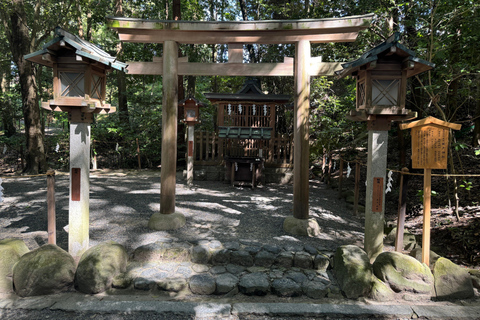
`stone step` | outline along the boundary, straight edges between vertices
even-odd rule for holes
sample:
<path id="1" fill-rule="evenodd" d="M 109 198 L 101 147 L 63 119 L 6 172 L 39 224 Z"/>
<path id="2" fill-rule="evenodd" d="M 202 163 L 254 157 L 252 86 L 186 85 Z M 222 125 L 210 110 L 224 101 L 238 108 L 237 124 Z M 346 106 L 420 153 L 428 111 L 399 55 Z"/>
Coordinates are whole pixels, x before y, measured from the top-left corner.
<path id="1" fill-rule="evenodd" d="M 251 241 L 243 241 L 223 243 L 203 240 L 195 243 L 177 242 L 165 239 L 137 248 L 132 254 L 126 273 L 117 278 L 113 285 L 117 288 L 123 288 L 132 287 L 138 290 L 159 290 L 173 293 L 181 291 L 194 294 L 207 295 L 211 294 L 231 296 L 239 293 L 261 296 L 271 293 L 284 297 L 292 297 L 305 295 L 311 298 L 323 298 L 327 296 L 341 296 L 340 291 L 329 271 L 331 252 L 310 246 L 298 246 L 290 245 L 282 246 L 266 244 L 260 245 Z"/>

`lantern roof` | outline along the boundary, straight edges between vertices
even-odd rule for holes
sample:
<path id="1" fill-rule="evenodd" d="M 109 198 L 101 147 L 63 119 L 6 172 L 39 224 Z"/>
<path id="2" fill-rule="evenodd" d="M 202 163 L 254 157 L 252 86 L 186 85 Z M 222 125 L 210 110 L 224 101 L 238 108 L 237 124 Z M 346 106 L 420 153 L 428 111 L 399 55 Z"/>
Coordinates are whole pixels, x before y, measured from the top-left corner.
<path id="1" fill-rule="evenodd" d="M 253 78 L 247 78 L 243 86 L 240 90 L 235 93 L 230 94 L 216 93 L 206 93 L 204 94 L 207 99 L 213 102 L 216 101 L 240 101 L 263 102 L 267 102 L 286 103 L 290 100 L 291 96 L 289 95 L 278 95 L 266 94 L 261 91 L 259 81 Z"/>
<path id="2" fill-rule="evenodd" d="M 109 69 L 115 69 L 120 71 L 127 72 L 127 64 L 117 60 L 117 59 L 95 45 L 82 39 L 78 36 L 71 33 L 59 27 L 55 27 L 55 37 L 49 42 L 45 44 L 41 50 L 40 50 L 24 56 L 26 60 L 50 67 L 52 67 L 57 57 L 71 54 L 64 51 L 66 49 L 74 52 L 75 55 L 80 56 L 89 60 L 98 62 L 104 65 Z"/>
<path id="3" fill-rule="evenodd" d="M 461 128 L 461 125 L 440 120 L 431 116 L 428 117 L 423 119 L 408 123 L 402 124 L 400 124 L 400 128 L 401 130 L 427 126 L 432 125 L 445 128 L 445 129 L 449 129 L 458 130 Z"/>
<path id="4" fill-rule="evenodd" d="M 343 69 L 335 72 L 338 78 L 342 78 L 358 71 L 363 66 L 383 58 L 388 58 L 390 61 L 394 59 L 403 62 L 409 62 L 407 72 L 407 77 L 411 77 L 434 68 L 435 64 L 419 58 L 416 56 L 415 52 L 409 49 L 400 43 L 399 44 L 400 37 L 400 33 L 396 32 L 384 42 L 372 49 L 364 53 L 359 59 L 342 64 Z"/>
<path id="5" fill-rule="evenodd" d="M 198 105 L 200 107 L 204 107 L 205 105 L 206 104 L 197 99 L 193 97 L 190 96 L 184 99 L 179 101 L 178 104 L 180 106 L 184 106 L 187 101 L 189 100 L 193 100 L 197 106 Z"/>

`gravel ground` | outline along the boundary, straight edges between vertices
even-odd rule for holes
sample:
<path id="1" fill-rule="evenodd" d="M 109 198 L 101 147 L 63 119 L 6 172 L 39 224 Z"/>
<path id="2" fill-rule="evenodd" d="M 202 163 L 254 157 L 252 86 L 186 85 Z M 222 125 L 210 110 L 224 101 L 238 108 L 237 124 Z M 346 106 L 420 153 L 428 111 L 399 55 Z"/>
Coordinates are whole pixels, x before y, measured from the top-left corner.
<path id="1" fill-rule="evenodd" d="M 321 236 L 314 238 L 287 235 L 283 230 L 283 220 L 293 214 L 293 185 L 282 185 L 270 184 L 255 189 L 234 187 L 222 182 L 196 181 L 193 188 L 188 188 L 183 181 L 177 181 L 176 209 L 187 217 L 186 227 L 173 231 L 151 231 L 147 226 L 150 216 L 159 210 L 160 192 L 160 181 L 159 172 L 145 171 L 122 172 L 95 172 L 91 174 L 90 211 L 90 246 L 109 240 L 114 240 L 125 246 L 129 252 L 140 246 L 166 238 L 194 242 L 205 239 L 210 240 L 256 242 L 263 244 L 290 245 L 312 244 L 332 251 L 341 244 L 352 244 L 363 245 L 363 222 L 352 215 L 351 210 L 347 209 L 343 200 L 338 199 L 338 192 L 329 189 L 317 180 L 310 181 L 310 215 L 316 218 L 322 230 Z M 25 178 L 3 178 L 4 202 L 0 204 L 0 239 L 9 238 L 23 238 L 30 250 L 47 243 L 47 231 L 46 178 L 42 176 Z M 68 249 L 68 191 L 69 177 L 65 174 L 56 174 L 56 202 L 57 244 L 64 249 Z"/>

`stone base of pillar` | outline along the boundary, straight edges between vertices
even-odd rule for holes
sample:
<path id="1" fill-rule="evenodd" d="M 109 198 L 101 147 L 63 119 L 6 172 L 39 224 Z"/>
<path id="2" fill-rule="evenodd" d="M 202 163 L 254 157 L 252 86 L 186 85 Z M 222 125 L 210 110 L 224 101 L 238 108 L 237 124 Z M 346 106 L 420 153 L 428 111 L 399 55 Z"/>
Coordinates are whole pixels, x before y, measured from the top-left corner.
<path id="1" fill-rule="evenodd" d="M 300 219 L 290 216 L 284 220 L 283 228 L 285 232 L 295 235 L 314 237 L 318 236 L 321 231 L 318 223 L 315 218 L 304 219 Z"/>
<path id="2" fill-rule="evenodd" d="M 178 229 L 184 226 L 186 222 L 185 216 L 181 213 L 164 214 L 160 213 L 154 213 L 151 217 L 147 226 L 151 229 L 159 231 L 173 230 Z"/>

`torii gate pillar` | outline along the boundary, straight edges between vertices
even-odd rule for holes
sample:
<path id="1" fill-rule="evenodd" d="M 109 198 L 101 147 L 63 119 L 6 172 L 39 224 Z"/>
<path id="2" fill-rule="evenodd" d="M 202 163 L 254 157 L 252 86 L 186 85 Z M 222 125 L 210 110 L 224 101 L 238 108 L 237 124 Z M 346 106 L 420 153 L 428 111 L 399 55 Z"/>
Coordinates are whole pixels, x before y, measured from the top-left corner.
<path id="1" fill-rule="evenodd" d="M 294 182 L 293 217 L 286 218 L 284 222 L 284 231 L 297 235 L 316 236 L 321 232 L 317 222 L 315 218 L 309 218 L 309 119 L 310 97 L 310 66 L 311 48 L 310 41 L 306 40 L 302 40 L 296 43 L 295 64 L 294 63 L 295 91 L 294 130 Z"/>
<path id="2" fill-rule="evenodd" d="M 178 94 L 178 43 L 174 41 L 169 40 L 164 42 L 163 47 L 163 91 L 162 114 L 162 140 L 161 163 L 161 187 L 160 212 L 152 215 L 149 222 L 149 228 L 156 230 L 172 230 L 177 229 L 185 225 L 186 220 L 184 215 L 175 211 L 176 167 L 177 154 L 176 153 L 177 148 Z"/>

